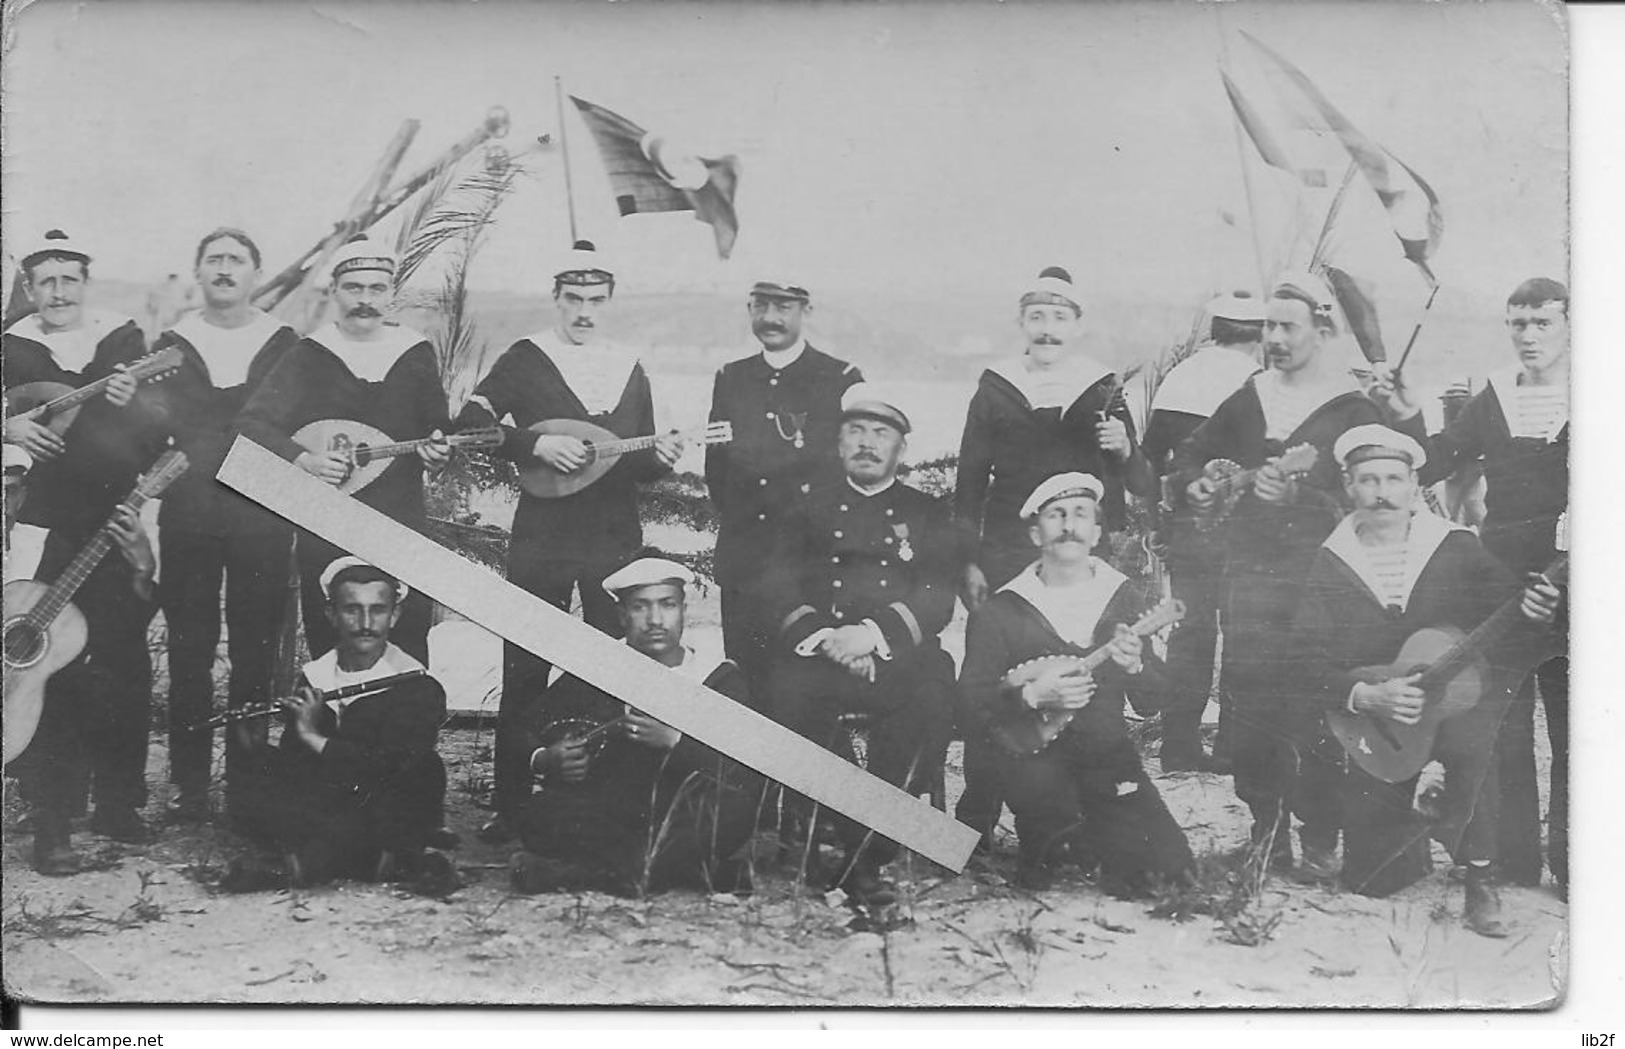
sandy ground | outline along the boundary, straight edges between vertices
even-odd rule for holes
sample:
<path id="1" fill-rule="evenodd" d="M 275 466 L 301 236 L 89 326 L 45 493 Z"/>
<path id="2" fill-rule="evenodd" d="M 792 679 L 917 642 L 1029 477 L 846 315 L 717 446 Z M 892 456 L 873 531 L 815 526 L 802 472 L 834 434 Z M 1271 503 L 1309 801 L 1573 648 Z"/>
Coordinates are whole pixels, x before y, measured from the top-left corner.
<path id="1" fill-rule="evenodd" d="M 902 891 L 901 923 L 882 932 L 866 931 L 838 894 L 823 895 L 800 885 L 794 860 L 780 860 L 770 833 L 757 840 L 757 893 L 746 899 L 678 893 L 633 901 L 595 894 L 522 897 L 508 892 L 508 847 L 485 846 L 472 833 L 488 816 L 490 724 L 464 721 L 441 736 L 448 772 L 448 824 L 465 838 L 455 856 L 467 885 L 444 901 L 411 896 L 387 886 L 361 883 L 233 897 L 211 887 L 242 843 L 222 829 L 168 827 L 151 847 L 121 846 L 77 828 L 75 842 L 104 861 L 104 868 L 65 879 L 40 878 L 28 865 L 29 838 L 12 825 L 21 808 L 8 782 L 3 867 L 4 979 L 12 995 L 48 1002 L 690 1004 L 778 1006 L 868 1005 L 1528 1007 L 1555 1003 L 1565 982 L 1567 909 L 1549 887 L 1501 890 L 1514 933 L 1504 941 L 1482 939 L 1460 927 L 1462 892 L 1439 849 L 1435 874 L 1393 898 L 1377 900 L 1271 879 L 1241 915 L 1221 921 L 1227 892 L 1222 858 L 1246 841 L 1248 818 L 1224 776 L 1158 773 L 1154 724 L 1144 735 L 1148 767 L 1208 873 L 1202 898 L 1222 913 L 1200 913 L 1108 898 L 1074 875 L 1039 896 L 1012 888 L 1014 845 L 1006 822 L 997 853 L 957 875 L 907 854 L 891 869 Z M 149 761 L 153 820 L 169 796 L 163 734 L 153 733 Z M 691 602 L 690 631 L 701 641 L 717 633 L 717 593 L 712 589 Z M 947 768 L 950 804 L 961 788 L 956 743 Z M 962 643 L 963 612 L 943 637 L 956 658 Z M 672 532 L 650 538 L 676 549 L 684 538 Z M 1543 728 L 1536 727 L 1542 773 L 1548 759 Z M 168 687 L 158 655 L 156 692 Z"/>

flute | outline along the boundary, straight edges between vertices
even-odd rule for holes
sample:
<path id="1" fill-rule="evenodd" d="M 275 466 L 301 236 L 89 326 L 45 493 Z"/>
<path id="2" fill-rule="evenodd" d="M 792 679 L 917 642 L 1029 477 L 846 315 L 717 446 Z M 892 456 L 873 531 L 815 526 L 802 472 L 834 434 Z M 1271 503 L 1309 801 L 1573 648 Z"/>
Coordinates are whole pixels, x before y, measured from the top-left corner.
<path id="1" fill-rule="evenodd" d="M 316 690 L 316 697 L 323 702 L 354 698 L 385 691 L 397 684 L 423 676 L 427 672 L 421 669 L 416 669 L 330 690 Z M 258 718 L 272 716 L 284 710 L 282 699 L 267 703 L 251 705 L 223 712 L 188 727 L 188 731 L 198 731 Z"/>

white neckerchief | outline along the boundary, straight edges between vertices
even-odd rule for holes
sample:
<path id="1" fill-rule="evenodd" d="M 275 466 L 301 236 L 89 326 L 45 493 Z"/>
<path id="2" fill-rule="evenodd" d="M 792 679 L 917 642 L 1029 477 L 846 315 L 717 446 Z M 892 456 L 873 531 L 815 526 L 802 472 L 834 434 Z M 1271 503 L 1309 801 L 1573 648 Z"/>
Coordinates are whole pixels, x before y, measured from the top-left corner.
<path id="1" fill-rule="evenodd" d="M 336 322 L 329 322 L 306 337 L 319 344 L 337 356 L 356 377 L 365 382 L 381 382 L 399 358 L 408 350 L 425 340 L 425 336 L 408 327 L 395 325 L 386 325 L 380 328 L 377 337 L 370 341 L 356 341 L 349 338 L 339 329 Z"/>
<path id="2" fill-rule="evenodd" d="M 1091 556 L 1093 575 L 1087 581 L 1061 586 L 1046 585 L 1038 573 L 1040 562 L 1035 562 L 999 589 L 1012 592 L 1029 602 L 1049 623 L 1052 629 L 1066 641 L 1085 648 L 1092 646 L 1096 628 L 1109 602 L 1126 580 L 1125 576 L 1101 559 Z"/>
<path id="3" fill-rule="evenodd" d="M 771 369 L 779 371 L 789 366 L 801 357 L 807 346 L 806 342 L 804 337 L 799 337 L 794 344 L 782 350 L 770 351 L 764 347 L 761 352 L 764 360 Z"/>
<path id="4" fill-rule="evenodd" d="M 318 659 L 306 664 L 303 670 L 306 681 L 313 687 L 324 692 L 356 684 L 360 684 L 401 673 L 426 669 L 419 661 L 392 643 L 387 643 L 384 652 L 373 666 L 361 671 L 344 671 L 338 665 L 336 648 Z M 338 718 L 342 719 L 343 709 L 358 697 L 340 700 L 329 700 L 327 704 Z"/>
<path id="5" fill-rule="evenodd" d="M 1489 383 L 1494 388 L 1512 436 L 1543 439 L 1550 443 L 1555 441 L 1569 420 L 1567 387 L 1525 387 L 1520 385 L 1518 380 L 1523 371 L 1517 367 L 1509 367 L 1493 373 L 1489 376 Z M 1562 410 L 1542 432 L 1537 433 L 1522 417 L 1521 405 L 1522 391 L 1527 389 L 1550 389 L 1560 392 L 1564 402 Z"/>
<path id="6" fill-rule="evenodd" d="M 1263 372 L 1254 378 L 1255 389 L 1266 421 L 1266 438 L 1279 441 L 1287 440 L 1308 417 L 1328 402 L 1349 392 L 1357 392 L 1360 388 L 1352 376 L 1342 372 L 1329 384 L 1300 388 L 1286 386 L 1281 380 L 1281 372 L 1272 369 Z"/>
<path id="7" fill-rule="evenodd" d="M 1023 355 L 991 364 L 989 370 L 1006 379 L 1020 391 L 1032 408 L 1057 407 L 1068 408 L 1087 390 L 1111 371 L 1087 355 L 1078 354 L 1064 357 L 1060 365 L 1053 369 L 1034 372 L 1026 368 L 1027 356 Z"/>
<path id="8" fill-rule="evenodd" d="M 1164 410 L 1184 413 L 1205 418 L 1211 416 L 1223 400 L 1240 388 L 1248 377 L 1259 371 L 1260 366 L 1251 354 L 1218 344 L 1209 344 L 1175 366 L 1157 387 L 1152 410 Z"/>
<path id="9" fill-rule="evenodd" d="M 70 373 L 81 373 L 94 359 L 99 341 L 131 319 L 122 314 L 86 308 L 81 325 L 73 329 L 48 333 L 43 330 L 39 313 L 35 313 L 19 319 L 6 329 L 6 332 L 45 345 L 58 367 Z"/>
<path id="10" fill-rule="evenodd" d="M 1405 571 L 1398 604 L 1401 612 L 1406 610 L 1418 578 L 1441 543 L 1454 531 L 1467 531 L 1463 527 L 1423 509 L 1414 513 L 1405 543 L 1407 552 Z M 1382 594 L 1382 587 L 1355 529 L 1355 514 L 1348 514 L 1322 545 L 1346 565 L 1377 595 Z"/>
<path id="11" fill-rule="evenodd" d="M 604 341 L 582 346 L 568 342 L 554 329 L 547 329 L 526 337 L 553 362 L 569 388 L 581 402 L 590 416 L 610 413 L 619 403 L 632 371 L 639 361 L 637 354 L 612 342 Z"/>
<path id="12" fill-rule="evenodd" d="M 852 490 L 866 497 L 876 496 L 882 494 L 895 484 L 897 480 L 895 474 L 882 485 L 872 490 L 863 488 L 849 477 L 845 478 L 847 483 Z"/>
<path id="13" fill-rule="evenodd" d="M 251 311 L 248 323 L 236 328 L 222 328 L 208 322 L 201 311 L 189 314 L 172 328 L 173 332 L 183 338 L 196 349 L 207 367 L 212 385 L 223 390 L 246 382 L 250 365 L 259 351 L 282 326 L 282 322 L 266 312 L 256 308 Z"/>

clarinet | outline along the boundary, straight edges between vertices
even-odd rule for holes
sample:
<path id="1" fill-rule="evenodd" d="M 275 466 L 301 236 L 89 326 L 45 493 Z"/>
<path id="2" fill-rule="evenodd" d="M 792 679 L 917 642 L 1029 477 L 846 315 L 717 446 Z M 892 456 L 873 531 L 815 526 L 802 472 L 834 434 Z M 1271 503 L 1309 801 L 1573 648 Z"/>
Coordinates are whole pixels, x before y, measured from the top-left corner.
<path id="1" fill-rule="evenodd" d="M 424 676 L 426 672 L 420 668 L 364 682 L 325 691 L 317 690 L 316 697 L 323 702 L 355 698 L 388 690 L 397 684 Z M 272 716 L 283 711 L 282 699 L 266 703 L 251 705 L 223 712 L 188 727 L 188 731 L 199 731 L 243 721 Z"/>

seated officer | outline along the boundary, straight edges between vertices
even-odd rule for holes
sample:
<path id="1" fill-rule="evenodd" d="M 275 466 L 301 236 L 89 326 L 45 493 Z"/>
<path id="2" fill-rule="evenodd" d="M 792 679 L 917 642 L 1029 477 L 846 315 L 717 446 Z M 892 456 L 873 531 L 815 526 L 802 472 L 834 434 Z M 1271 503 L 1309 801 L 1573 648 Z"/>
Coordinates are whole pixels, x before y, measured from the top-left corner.
<path id="1" fill-rule="evenodd" d="M 775 720 L 827 748 L 839 750 L 841 714 L 856 712 L 869 715 L 868 770 L 891 784 L 911 790 L 923 790 L 942 761 L 951 729 L 954 665 L 937 640 L 952 615 L 955 593 L 955 546 L 947 510 L 937 499 L 896 480 L 911 423 L 896 401 L 872 383 L 859 383 L 845 390 L 836 448 L 844 475 L 813 485 L 804 503 L 789 514 L 760 582 L 761 607 L 769 609 L 777 636 L 767 707 Z M 882 906 L 892 894 L 879 877 L 879 866 L 895 853 L 895 842 L 868 842 L 865 829 L 843 816 L 835 820 L 847 854 L 834 881 L 860 902 Z"/>
<path id="2" fill-rule="evenodd" d="M 525 848 L 514 855 L 510 867 L 514 889 L 527 893 L 592 889 L 633 896 L 672 887 L 732 892 L 750 892 L 749 867 L 735 856 L 753 834 L 763 783 L 760 775 L 574 676 L 562 675 L 531 705 L 521 729 L 536 787 L 521 810 L 518 828 Z M 657 558 L 641 558 L 604 578 L 603 588 L 616 603 L 628 647 L 742 704 L 748 700 L 743 672 L 719 653 L 703 657 L 684 642 L 687 585 L 695 578 L 683 565 Z"/>
<path id="3" fill-rule="evenodd" d="M 441 828 L 446 776 L 436 749 L 437 731 L 447 716 L 443 686 L 425 674 L 383 685 L 384 680 L 425 667 L 389 641 L 409 589 L 403 584 L 354 556 L 335 559 L 319 577 L 328 599 L 327 618 L 337 636 L 337 646 L 305 667 L 297 695 L 281 701 L 287 715 L 280 743 L 254 763 L 244 823 L 248 834 L 280 854 L 274 861 L 245 856 L 233 863 L 220 887 L 237 892 L 319 884 L 340 877 L 403 881 L 426 895 L 444 896 L 458 887 L 450 859 L 426 847 L 455 845 L 455 837 Z M 324 693 L 377 681 L 382 690 L 349 699 L 327 699 Z"/>

